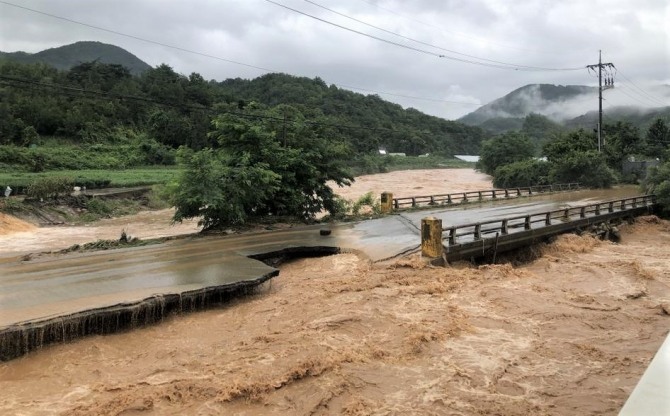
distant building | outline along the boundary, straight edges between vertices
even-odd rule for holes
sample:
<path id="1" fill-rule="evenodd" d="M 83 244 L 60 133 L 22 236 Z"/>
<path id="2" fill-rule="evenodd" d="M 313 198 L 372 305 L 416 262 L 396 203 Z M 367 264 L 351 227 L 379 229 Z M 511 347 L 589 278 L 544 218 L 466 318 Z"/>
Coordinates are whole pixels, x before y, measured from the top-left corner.
<path id="1" fill-rule="evenodd" d="M 656 166 L 660 163 L 658 159 L 644 160 L 635 160 L 635 157 L 632 156 L 623 162 L 622 167 L 622 171 L 624 175 L 635 175 L 637 177 L 642 179 L 646 177 L 648 169 Z"/>
<path id="2" fill-rule="evenodd" d="M 458 159 L 463 161 L 475 163 L 479 161 L 480 157 L 481 156 L 475 155 L 454 155 L 454 157 Z"/>

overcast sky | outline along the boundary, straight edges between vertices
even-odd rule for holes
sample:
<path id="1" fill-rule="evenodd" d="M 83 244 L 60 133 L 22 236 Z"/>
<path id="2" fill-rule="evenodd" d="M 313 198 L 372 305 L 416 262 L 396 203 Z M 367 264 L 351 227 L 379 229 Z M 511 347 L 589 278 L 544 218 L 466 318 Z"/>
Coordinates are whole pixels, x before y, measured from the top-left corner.
<path id="1" fill-rule="evenodd" d="M 613 62 L 620 71 L 616 79 L 617 94 L 632 105 L 659 104 L 654 85 L 670 82 L 670 0 L 279 0 L 274 2 L 347 28 L 420 50 L 407 49 L 349 31 L 281 7 L 266 0 L 9 0 L 14 4 L 129 35 L 221 58 L 215 59 L 91 28 L 8 5 L 0 2 L 0 50 L 34 52 L 82 40 L 95 40 L 123 47 L 152 66 L 167 63 L 180 73 L 198 72 L 208 79 L 222 80 L 230 77 L 254 78 L 268 71 L 228 62 L 234 61 L 278 72 L 323 79 L 326 83 L 371 90 L 388 100 L 448 119 L 457 118 L 492 100 L 526 84 L 537 83 L 596 85 L 597 81 L 586 69 L 562 71 L 506 69 L 460 62 L 449 57 L 497 65 L 493 61 L 522 66 L 549 68 L 575 68 L 597 63 L 599 49 L 603 49 L 603 62 Z"/>

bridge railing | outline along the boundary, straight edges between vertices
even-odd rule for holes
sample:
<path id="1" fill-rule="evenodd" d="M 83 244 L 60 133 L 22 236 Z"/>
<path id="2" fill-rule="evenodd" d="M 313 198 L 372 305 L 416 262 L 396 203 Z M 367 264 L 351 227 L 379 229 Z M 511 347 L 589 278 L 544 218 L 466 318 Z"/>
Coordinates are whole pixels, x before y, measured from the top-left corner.
<path id="1" fill-rule="evenodd" d="M 443 241 L 446 240 L 449 246 L 459 244 L 459 240 L 465 237 L 470 241 L 482 239 L 491 234 L 506 235 L 520 229 L 529 230 L 552 225 L 555 221 L 568 222 L 573 220 L 599 216 L 604 214 L 625 211 L 630 209 L 650 206 L 655 203 L 655 194 L 638 196 L 574 207 L 537 213 L 454 226 L 442 228 Z"/>
<path id="2" fill-rule="evenodd" d="M 393 209 L 396 210 L 426 206 L 459 204 L 472 201 L 477 201 L 494 200 L 500 198 L 510 198 L 533 195 L 533 194 L 564 191 L 578 190 L 580 187 L 578 183 L 545 185 L 502 189 L 496 189 L 477 191 L 472 191 L 444 194 L 393 198 Z"/>

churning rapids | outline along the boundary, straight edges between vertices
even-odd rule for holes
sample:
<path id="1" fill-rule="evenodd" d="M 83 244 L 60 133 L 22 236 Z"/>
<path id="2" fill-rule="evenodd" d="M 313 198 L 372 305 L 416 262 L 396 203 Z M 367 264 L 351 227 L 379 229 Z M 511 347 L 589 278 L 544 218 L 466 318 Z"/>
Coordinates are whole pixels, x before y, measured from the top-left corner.
<path id="1" fill-rule="evenodd" d="M 411 257 L 385 264 L 373 264 L 353 254 L 298 260 L 283 265 L 279 276 L 261 286 L 255 293 L 208 311 L 170 317 L 160 324 L 119 334 L 90 337 L 66 344 L 52 346 L 0 365 L 0 414 L 50 415 L 231 414 L 267 415 L 278 414 L 385 414 L 528 415 L 617 414 L 667 333 L 670 320 L 670 223 L 650 216 L 621 228 L 621 243 L 603 242 L 588 236 L 563 235 L 551 244 L 537 247 L 526 263 L 479 266 L 458 264 L 445 268 L 426 267 L 419 259 Z M 491 188 L 488 178 L 470 170 L 405 172 L 363 177 L 347 197 L 385 190 L 407 195 Z M 169 230 L 167 225 L 134 218 L 117 219 L 90 227 L 42 229 L 14 222 L 23 229 L 0 237 L 2 250 L 20 239 L 21 251 L 58 249 L 79 242 L 67 233 L 91 239 L 82 229 L 97 229 L 118 236 L 119 229 L 133 223 L 132 234 L 142 237 Z M 39 239 L 40 233 L 61 233 L 59 237 Z M 32 236 L 33 240 L 21 240 L 21 235 Z"/>

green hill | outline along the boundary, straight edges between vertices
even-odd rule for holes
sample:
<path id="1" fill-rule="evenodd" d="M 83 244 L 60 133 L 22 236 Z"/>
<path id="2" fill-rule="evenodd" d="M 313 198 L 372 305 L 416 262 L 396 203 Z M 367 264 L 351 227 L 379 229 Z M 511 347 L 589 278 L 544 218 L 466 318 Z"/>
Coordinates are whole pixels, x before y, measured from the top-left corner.
<path id="1" fill-rule="evenodd" d="M 48 49 L 37 53 L 31 54 L 24 52 L 0 52 L 0 59 L 9 60 L 24 63 L 44 63 L 60 70 L 67 70 L 81 63 L 94 61 L 106 64 L 116 64 L 124 66 L 134 75 L 138 75 L 151 68 L 149 65 L 124 49 L 113 45 L 92 41 L 81 41 L 75 43 L 59 47 Z"/>

